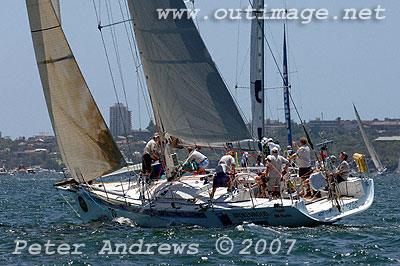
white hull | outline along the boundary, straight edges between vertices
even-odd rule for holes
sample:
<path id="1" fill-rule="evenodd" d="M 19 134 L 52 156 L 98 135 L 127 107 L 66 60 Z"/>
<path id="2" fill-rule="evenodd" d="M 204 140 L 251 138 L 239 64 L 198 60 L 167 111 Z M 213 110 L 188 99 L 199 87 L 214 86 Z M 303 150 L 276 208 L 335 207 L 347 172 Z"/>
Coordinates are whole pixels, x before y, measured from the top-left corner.
<path id="1" fill-rule="evenodd" d="M 110 220 L 117 217 L 127 217 L 140 227 L 166 227 L 178 225 L 196 225 L 206 227 L 220 227 L 240 224 L 246 222 L 258 223 L 267 225 L 296 227 L 301 226 L 313 226 L 326 223 L 333 223 L 347 216 L 359 213 L 369 208 L 373 201 L 374 195 L 373 180 L 356 178 L 349 182 L 348 189 L 341 184 L 343 194 L 355 194 L 351 196 L 342 196 L 341 212 L 328 198 L 317 199 L 312 202 L 306 202 L 302 199 L 298 200 L 284 199 L 246 198 L 246 194 L 250 195 L 249 189 L 242 191 L 233 198 L 231 193 L 226 193 L 226 189 L 220 188 L 218 198 L 211 203 L 205 198 L 192 201 L 193 197 L 186 192 L 205 188 L 198 179 L 179 182 L 161 182 L 153 188 L 153 196 L 157 194 L 157 199 L 152 201 L 136 199 L 129 197 L 125 200 L 116 189 L 121 187 L 121 183 L 106 184 L 108 195 L 101 188 L 103 184 L 95 184 L 91 186 L 92 191 L 88 192 L 81 187 L 77 188 L 63 188 L 73 192 L 77 205 L 77 209 L 84 221 L 104 219 Z M 160 196 L 160 192 L 165 191 L 174 186 L 179 187 L 182 191 L 176 191 L 174 200 L 170 199 L 166 191 L 164 200 Z M 196 195 L 200 197 L 209 191 L 205 191 Z M 129 191 L 135 190 L 136 183 Z M 128 187 L 128 183 L 123 183 L 124 186 Z M 193 186 L 197 182 L 197 187 Z"/>

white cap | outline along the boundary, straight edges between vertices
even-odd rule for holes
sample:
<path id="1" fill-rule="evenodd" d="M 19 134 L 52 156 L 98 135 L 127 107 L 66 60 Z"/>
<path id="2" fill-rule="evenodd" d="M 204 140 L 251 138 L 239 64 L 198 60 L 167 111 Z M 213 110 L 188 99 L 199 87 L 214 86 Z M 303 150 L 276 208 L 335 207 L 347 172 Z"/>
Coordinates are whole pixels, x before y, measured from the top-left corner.
<path id="1" fill-rule="evenodd" d="M 274 149 L 273 147 L 271 151 L 274 152 L 274 153 L 279 151 L 280 150 L 276 147 L 274 147 Z"/>
<path id="2" fill-rule="evenodd" d="M 270 138 L 269 137 L 268 142 L 272 142 L 273 140 L 274 139 Z"/>

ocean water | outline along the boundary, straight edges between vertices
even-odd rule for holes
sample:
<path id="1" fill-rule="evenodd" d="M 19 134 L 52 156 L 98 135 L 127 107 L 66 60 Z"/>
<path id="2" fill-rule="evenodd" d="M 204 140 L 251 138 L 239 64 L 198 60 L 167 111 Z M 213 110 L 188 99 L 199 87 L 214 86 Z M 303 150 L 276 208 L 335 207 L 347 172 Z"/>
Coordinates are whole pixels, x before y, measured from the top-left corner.
<path id="1" fill-rule="evenodd" d="M 106 222 L 83 223 L 54 188 L 52 184 L 60 180 L 62 176 L 41 174 L 21 176 L 0 176 L 0 265 L 228 265 L 379 265 L 400 265 L 400 208 L 399 175 L 386 175 L 375 178 L 375 201 L 370 209 L 365 212 L 341 221 L 335 225 L 306 228 L 264 227 L 252 224 L 220 229 L 208 229 L 197 227 L 153 228 L 139 228 L 134 226 L 130 220 L 122 218 Z"/>

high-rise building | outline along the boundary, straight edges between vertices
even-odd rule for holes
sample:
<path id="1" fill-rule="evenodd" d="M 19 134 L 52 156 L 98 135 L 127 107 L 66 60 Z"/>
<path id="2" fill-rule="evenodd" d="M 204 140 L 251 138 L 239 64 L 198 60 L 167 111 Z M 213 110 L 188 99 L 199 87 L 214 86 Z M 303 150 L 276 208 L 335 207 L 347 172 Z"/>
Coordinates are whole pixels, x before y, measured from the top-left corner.
<path id="1" fill-rule="evenodd" d="M 125 136 L 131 129 L 132 128 L 131 115 L 131 111 L 129 111 L 127 107 L 120 103 L 116 103 L 114 106 L 110 107 L 110 130 L 113 137 L 121 136 Z"/>

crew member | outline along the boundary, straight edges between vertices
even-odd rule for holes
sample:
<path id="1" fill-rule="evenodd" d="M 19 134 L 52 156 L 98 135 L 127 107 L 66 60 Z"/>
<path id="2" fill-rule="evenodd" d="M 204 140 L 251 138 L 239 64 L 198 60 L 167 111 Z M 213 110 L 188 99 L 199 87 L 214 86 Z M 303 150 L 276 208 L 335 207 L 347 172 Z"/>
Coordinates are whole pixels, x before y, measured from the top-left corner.
<path id="1" fill-rule="evenodd" d="M 341 152 L 339 156 L 339 157 L 341 161 L 336 172 L 334 176 L 338 184 L 342 182 L 347 181 L 347 177 L 348 178 L 350 173 L 350 169 L 349 165 L 347 161 L 348 157 L 347 153 L 343 152 Z M 330 174 L 330 176 L 329 181 L 332 182 L 333 180 L 333 174 Z"/>
<path id="2" fill-rule="evenodd" d="M 218 187 L 226 187 L 230 188 L 231 187 L 231 183 L 232 181 L 230 176 L 228 175 L 234 175 L 236 167 L 234 156 L 234 152 L 233 151 L 229 151 L 228 153 L 221 158 L 218 165 L 215 170 L 216 174 L 215 172 L 213 183 L 213 188 L 211 193 L 210 194 L 210 198 L 213 199 L 215 192 Z"/>
<path id="3" fill-rule="evenodd" d="M 311 168 L 310 149 L 307 144 L 307 139 L 303 136 L 300 140 L 300 148 L 298 145 L 294 140 L 293 143 L 297 150 L 297 152 L 290 157 L 289 156 L 289 160 L 294 160 L 292 159 L 297 158 L 297 162 L 299 169 L 299 177 L 301 177 L 306 187 L 307 191 L 306 196 L 311 196 L 311 190 L 308 181 L 311 172 L 312 172 Z"/>
<path id="4" fill-rule="evenodd" d="M 189 155 L 189 156 L 186 161 L 188 162 L 195 161 L 198 166 L 197 172 L 196 173 L 201 175 L 206 174 L 205 169 L 208 166 L 209 162 L 208 158 L 197 150 L 194 150 L 190 147 L 186 148 L 186 150 Z"/>
<path id="5" fill-rule="evenodd" d="M 244 152 L 242 156 L 241 162 L 241 166 L 245 168 L 249 166 L 250 165 L 250 161 L 248 157 L 248 152 Z"/>
<path id="6" fill-rule="evenodd" d="M 268 191 L 269 193 L 273 193 L 274 196 L 279 195 L 280 191 L 280 182 L 282 178 L 282 175 L 286 174 L 290 162 L 282 156 L 277 154 L 279 150 L 276 146 L 271 150 L 272 154 L 267 157 L 267 165 L 266 174 L 268 177 Z M 282 166 L 285 164 L 283 171 L 282 170 Z"/>
<path id="7" fill-rule="evenodd" d="M 160 143 L 160 138 L 158 133 L 155 133 L 153 137 L 146 145 L 144 149 L 144 151 L 142 155 L 142 174 L 145 174 L 146 176 L 150 176 L 151 170 L 151 165 L 153 161 L 155 161 L 159 160 L 158 152 L 160 151 L 161 141 Z"/>

